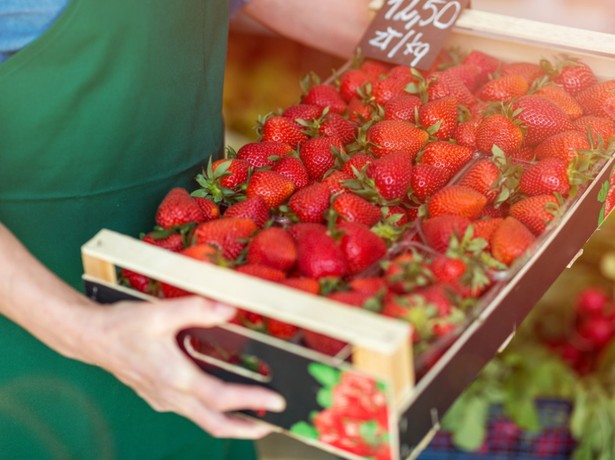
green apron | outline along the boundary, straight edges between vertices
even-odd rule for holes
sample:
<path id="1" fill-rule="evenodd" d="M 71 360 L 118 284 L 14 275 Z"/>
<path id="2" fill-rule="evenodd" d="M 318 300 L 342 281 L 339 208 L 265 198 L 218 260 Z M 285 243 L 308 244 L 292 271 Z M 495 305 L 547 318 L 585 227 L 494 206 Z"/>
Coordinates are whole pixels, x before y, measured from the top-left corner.
<path id="1" fill-rule="evenodd" d="M 75 287 L 81 287 L 80 246 L 104 226 L 133 236 L 152 227 L 155 208 L 166 192 L 175 185 L 194 186 L 192 179 L 209 156 L 221 153 L 223 145 L 221 102 L 228 19 L 227 0 L 72 0 L 58 20 L 36 41 L 0 65 L 0 220 L 47 266 Z M 161 459 L 253 459 L 253 443 L 212 439 L 189 421 L 172 414 L 157 414 L 132 391 L 102 370 L 63 358 L 5 319 L 0 317 L 0 459 Z"/>

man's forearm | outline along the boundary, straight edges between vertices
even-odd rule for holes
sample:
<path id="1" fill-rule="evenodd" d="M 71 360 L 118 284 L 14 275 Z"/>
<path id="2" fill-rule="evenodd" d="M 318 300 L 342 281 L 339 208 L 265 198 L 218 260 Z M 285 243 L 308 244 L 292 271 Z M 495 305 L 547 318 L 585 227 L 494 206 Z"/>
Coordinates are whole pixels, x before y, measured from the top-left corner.
<path id="1" fill-rule="evenodd" d="M 248 15 L 273 31 L 302 43 L 335 55 L 348 58 L 354 54 L 357 45 L 371 19 L 371 13 L 368 7 L 370 0 L 251 0 L 243 10 Z"/>

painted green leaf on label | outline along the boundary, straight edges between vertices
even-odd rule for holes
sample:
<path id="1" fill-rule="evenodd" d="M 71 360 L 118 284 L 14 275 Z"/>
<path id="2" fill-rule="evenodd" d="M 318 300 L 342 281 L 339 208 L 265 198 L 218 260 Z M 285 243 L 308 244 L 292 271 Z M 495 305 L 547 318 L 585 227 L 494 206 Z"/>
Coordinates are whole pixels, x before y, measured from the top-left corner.
<path id="1" fill-rule="evenodd" d="M 606 201 L 609 189 L 610 189 L 610 180 L 609 182 L 608 180 L 603 183 L 601 188 L 598 194 L 598 201 L 602 203 Z"/>
<path id="2" fill-rule="evenodd" d="M 368 421 L 370 422 L 365 422 L 360 425 L 359 430 L 362 439 L 367 443 L 371 445 L 376 445 L 380 444 L 379 433 L 379 426 L 377 422 L 373 421 Z"/>
<path id="3" fill-rule="evenodd" d="M 308 371 L 319 383 L 325 387 L 332 387 L 338 384 L 340 379 L 340 371 L 336 369 L 326 365 L 319 363 L 310 363 L 308 367 Z"/>
<path id="4" fill-rule="evenodd" d="M 606 209 L 605 211 L 605 206 L 603 206 L 600 211 L 598 218 L 598 226 L 601 226 L 605 219 L 605 215 Z"/>
<path id="5" fill-rule="evenodd" d="M 331 406 L 333 402 L 333 396 L 331 388 L 324 388 L 320 390 L 319 390 L 317 394 L 317 398 L 316 398 L 319 405 L 325 408 L 327 408 Z"/>
<path id="6" fill-rule="evenodd" d="M 291 433 L 296 434 L 296 435 L 310 439 L 318 439 L 318 433 L 316 429 L 311 425 L 306 422 L 302 421 L 294 424 L 290 429 Z"/>

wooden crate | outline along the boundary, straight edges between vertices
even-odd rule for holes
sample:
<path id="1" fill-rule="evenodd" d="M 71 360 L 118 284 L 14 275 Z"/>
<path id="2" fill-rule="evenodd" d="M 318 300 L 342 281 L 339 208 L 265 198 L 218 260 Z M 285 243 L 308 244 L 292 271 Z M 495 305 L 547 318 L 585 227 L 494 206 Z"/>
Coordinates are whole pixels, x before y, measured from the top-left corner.
<path id="1" fill-rule="evenodd" d="M 82 247 L 86 287 L 90 296 L 102 302 L 112 302 L 126 297 L 156 301 L 117 285 L 117 267 L 129 269 L 205 297 L 215 299 L 348 342 L 348 346 L 335 357 L 326 356 L 303 347 L 300 343 L 287 342 L 231 324 L 209 329 L 193 329 L 180 335 L 180 344 L 195 361 L 214 374 L 229 381 L 263 385 L 278 391 L 287 398 L 289 408 L 282 414 L 247 414 L 273 426 L 282 432 L 340 456 L 352 459 L 363 458 L 305 436 L 293 428 L 318 408 L 316 401 L 323 382 L 314 376 L 314 369 L 334 370 L 337 375 L 354 375 L 371 381 L 387 400 L 389 440 L 394 459 L 415 458 L 438 428 L 440 417 L 489 360 L 497 353 L 541 296 L 575 257 L 598 226 L 603 215 L 603 195 L 613 168 L 613 158 L 603 164 L 595 180 L 567 204 L 568 208 L 557 227 L 542 235 L 524 260 L 506 272 L 506 277 L 481 300 L 480 314 L 455 335 L 432 367 L 417 381 L 410 338 L 411 328 L 407 324 L 218 267 L 196 261 L 141 242 L 135 238 L 103 230 Z M 468 9 L 460 18 L 449 43 L 467 50 L 479 49 L 508 61 L 536 61 L 563 53 L 582 58 L 601 79 L 615 79 L 615 36 L 511 18 Z M 270 374 L 264 376 L 239 366 L 229 364 L 200 352 L 193 344 L 193 339 L 223 343 L 227 347 L 259 358 L 269 366 Z"/>

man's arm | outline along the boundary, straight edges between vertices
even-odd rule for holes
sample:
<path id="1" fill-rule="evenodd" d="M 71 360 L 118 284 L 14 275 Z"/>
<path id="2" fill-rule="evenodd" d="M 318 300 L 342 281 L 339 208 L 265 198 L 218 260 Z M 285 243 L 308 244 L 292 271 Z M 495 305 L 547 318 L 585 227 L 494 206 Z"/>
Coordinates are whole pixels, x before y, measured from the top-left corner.
<path id="1" fill-rule="evenodd" d="M 348 58 L 354 54 L 357 45 L 372 17 L 372 12 L 369 8 L 370 0 L 250 0 L 242 11 L 269 29 L 294 40 L 337 56 Z"/>
<path id="2" fill-rule="evenodd" d="M 263 388 L 226 384 L 202 372 L 178 348 L 175 337 L 179 331 L 191 326 L 214 326 L 230 319 L 234 314 L 234 308 L 194 297 L 150 303 L 144 302 L 120 302 L 111 306 L 100 306 L 66 285 L 36 260 L 4 226 L 0 223 L 0 252 L 2 259 L 0 266 L 0 313 L 20 325 L 44 343 L 64 356 L 103 368 L 132 388 L 157 411 L 173 411 L 190 419 L 205 430 L 218 437 L 259 438 L 270 432 L 267 428 L 239 418 L 228 416 L 223 412 L 246 409 L 282 410 L 284 403 L 281 397 Z"/>

